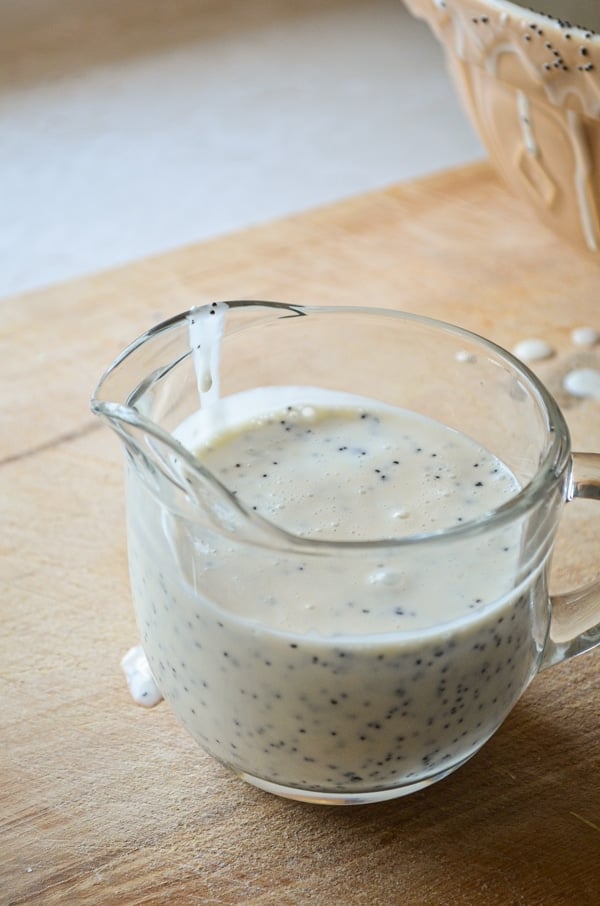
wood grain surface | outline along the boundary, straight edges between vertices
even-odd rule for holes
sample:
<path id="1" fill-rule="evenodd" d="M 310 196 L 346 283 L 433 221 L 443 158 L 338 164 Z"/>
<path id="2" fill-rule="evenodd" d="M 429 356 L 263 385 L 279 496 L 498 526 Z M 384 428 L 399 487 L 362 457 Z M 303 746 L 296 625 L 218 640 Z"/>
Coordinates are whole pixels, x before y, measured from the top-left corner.
<path id="1" fill-rule="evenodd" d="M 597 651 L 542 673 L 491 742 L 465 768 L 428 790 L 387 804 L 340 809 L 302 805 L 272 797 L 244 784 L 201 751 L 177 724 L 165 704 L 148 712 L 132 705 L 118 664 L 121 656 L 137 639 L 128 589 L 120 449 L 115 438 L 88 413 L 88 399 L 101 372 L 130 340 L 160 319 L 200 302 L 236 298 L 268 298 L 298 303 L 369 304 L 407 309 L 457 322 L 508 346 L 533 335 L 548 340 L 558 352 L 539 372 L 560 397 L 560 375 L 581 357 L 570 341 L 571 328 L 587 324 L 600 328 L 600 262 L 559 243 L 496 182 L 486 165 L 476 165 L 383 191 L 24 297 L 0 302 L 0 361 L 2 370 L 0 615 L 0 904 L 193 904 L 277 906 L 348 904 L 584 906 L 600 902 L 600 664 Z M 598 505 L 568 506 L 556 564 L 555 581 L 569 587 L 598 572 Z M 576 448 L 600 450 L 600 404 L 562 399 Z M 598 351 L 583 356 L 598 365 Z"/>

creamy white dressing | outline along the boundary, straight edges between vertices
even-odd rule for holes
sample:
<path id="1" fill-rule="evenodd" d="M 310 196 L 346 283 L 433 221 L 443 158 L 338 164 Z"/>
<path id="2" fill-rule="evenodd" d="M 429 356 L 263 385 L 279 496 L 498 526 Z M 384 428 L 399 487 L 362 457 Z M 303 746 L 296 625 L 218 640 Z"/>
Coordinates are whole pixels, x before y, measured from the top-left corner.
<path id="1" fill-rule="evenodd" d="M 532 634 L 531 608 L 545 601 L 537 570 L 519 586 L 520 528 L 509 526 L 441 545 L 384 546 L 333 556 L 281 542 L 271 549 L 211 526 L 169 518 L 132 472 L 129 484 L 131 578 L 142 641 L 157 682 L 179 719 L 210 752 L 247 775 L 293 788 L 334 792 L 384 789 L 451 768 L 473 753 L 496 729 L 532 675 L 540 643 Z M 422 416 L 358 397 L 314 388 L 262 388 L 212 402 L 174 432 L 249 510 L 308 540 L 373 540 L 442 531 L 477 519 L 505 503 L 519 490 L 512 473 L 496 458 L 467 437 Z"/>
<path id="2" fill-rule="evenodd" d="M 142 646 L 138 645 L 128 650 L 121 660 L 121 667 L 125 675 L 130 693 L 135 703 L 144 707 L 154 707 L 164 698 L 157 685 Z"/>
<path id="3" fill-rule="evenodd" d="M 189 340 L 194 366 L 199 396 L 200 405 L 205 411 L 217 401 L 220 395 L 219 384 L 221 339 L 223 334 L 227 304 L 222 302 L 193 308 L 188 315 Z"/>
<path id="4" fill-rule="evenodd" d="M 256 512 L 284 530 L 309 539 L 340 541 L 370 541 L 431 533 L 470 522 L 506 503 L 519 489 L 513 476 L 494 456 L 464 436 L 418 414 L 389 407 L 371 400 L 309 388 L 259 388 L 227 399 L 208 413 L 201 413 L 176 432 L 179 439 L 191 445 L 202 464 L 224 484 L 250 512 Z M 211 587 L 224 574 L 230 576 L 228 608 L 244 616 L 288 630 L 329 634 L 354 631 L 367 634 L 425 627 L 465 615 L 477 599 L 493 600 L 500 594 L 504 579 L 496 580 L 500 550 L 503 569 L 514 569 L 520 538 L 510 529 L 498 536 L 497 549 L 489 549 L 488 539 L 472 539 L 469 569 L 459 578 L 461 593 L 454 600 L 443 594 L 443 613 L 439 601 L 442 587 L 451 579 L 440 562 L 438 571 L 431 572 L 431 553 L 415 550 L 402 568 L 402 583 L 417 599 L 399 618 L 395 591 L 373 595 L 373 573 L 363 574 L 362 564 L 348 563 L 341 576 L 334 572 L 333 585 L 320 564 L 316 576 L 310 558 L 294 578 L 295 598 L 305 602 L 294 611 L 277 607 L 278 594 L 260 595 L 264 576 L 253 568 L 254 553 L 224 544 L 213 554 L 217 566 L 206 572 L 205 587 Z M 381 577 L 396 570 L 383 553 L 376 574 Z M 274 563 L 270 586 L 289 581 L 286 565 L 279 577 Z M 368 596 L 368 602 L 352 603 L 356 597 Z M 206 425 L 219 429 L 206 437 Z M 250 576 L 260 585 L 249 589 Z"/>

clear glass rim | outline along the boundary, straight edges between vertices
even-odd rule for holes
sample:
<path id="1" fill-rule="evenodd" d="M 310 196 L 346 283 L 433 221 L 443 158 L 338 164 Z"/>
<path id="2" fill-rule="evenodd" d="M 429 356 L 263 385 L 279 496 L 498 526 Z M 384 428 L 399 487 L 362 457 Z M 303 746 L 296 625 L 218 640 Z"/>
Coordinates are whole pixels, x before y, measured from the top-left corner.
<path id="1" fill-rule="evenodd" d="M 246 507 L 209 471 L 205 469 L 195 456 L 169 433 L 127 404 L 137 388 L 133 388 L 125 403 L 103 400 L 99 395 L 106 381 L 120 365 L 142 345 L 162 334 L 187 324 L 191 314 L 205 305 L 189 309 L 157 324 L 139 336 L 123 350 L 101 376 L 90 402 L 92 411 L 111 420 L 118 419 L 148 433 L 177 451 L 189 469 L 199 475 L 202 481 L 209 481 L 237 512 L 250 523 L 267 528 L 272 539 L 279 537 L 283 543 L 305 553 L 317 554 L 397 549 L 469 538 L 492 528 L 497 529 L 523 516 L 551 491 L 569 463 L 571 447 L 568 428 L 559 406 L 545 386 L 527 366 L 507 350 L 482 335 L 449 322 L 401 310 L 362 306 L 312 306 L 265 300 L 226 300 L 222 303 L 230 309 L 251 308 L 279 311 L 282 317 L 297 317 L 316 315 L 383 317 L 392 318 L 443 332 L 477 345 L 509 366 L 524 383 L 545 416 L 547 436 L 550 441 L 545 455 L 532 479 L 515 495 L 500 506 L 470 521 L 433 531 L 397 537 L 356 541 L 306 538 L 292 533 Z M 191 350 L 169 366 L 177 364 L 191 354 Z"/>

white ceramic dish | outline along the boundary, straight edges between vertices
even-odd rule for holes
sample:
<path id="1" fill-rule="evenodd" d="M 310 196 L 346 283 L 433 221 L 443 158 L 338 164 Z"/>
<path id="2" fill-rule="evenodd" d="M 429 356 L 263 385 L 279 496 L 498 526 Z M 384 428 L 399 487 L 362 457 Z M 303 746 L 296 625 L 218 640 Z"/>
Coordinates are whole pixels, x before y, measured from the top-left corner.
<path id="1" fill-rule="evenodd" d="M 427 21 L 445 49 L 451 73 L 493 162 L 516 194 L 528 200 L 542 220 L 561 237 L 593 252 L 600 251 L 600 4 L 595 0 L 531 0 L 540 12 L 508 0 L 404 0 L 411 13 Z"/>

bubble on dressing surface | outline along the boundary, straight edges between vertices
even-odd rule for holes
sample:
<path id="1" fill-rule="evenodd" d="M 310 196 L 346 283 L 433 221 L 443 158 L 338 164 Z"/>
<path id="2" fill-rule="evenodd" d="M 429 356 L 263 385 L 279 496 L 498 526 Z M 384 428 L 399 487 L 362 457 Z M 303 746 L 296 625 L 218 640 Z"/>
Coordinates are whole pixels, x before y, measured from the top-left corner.
<path id="1" fill-rule="evenodd" d="M 571 333 L 571 339 L 574 345 L 582 347 L 590 347 L 596 345 L 600 340 L 600 332 L 593 328 L 587 326 L 583 326 L 574 329 Z"/>
<path id="2" fill-rule="evenodd" d="M 589 368 L 581 368 L 572 370 L 565 375 L 563 382 L 563 386 L 566 391 L 572 395 L 581 398 L 585 398 L 600 399 L 600 370 Z"/>
<path id="3" fill-rule="evenodd" d="M 136 704 L 149 708 L 158 704 L 164 698 L 154 677 L 142 646 L 138 645 L 131 648 L 124 656 L 121 661 L 121 667 L 125 675 L 128 687 L 131 695 Z"/>
<path id="4" fill-rule="evenodd" d="M 381 586 L 405 590 L 408 584 L 408 578 L 405 572 L 396 569 L 381 567 L 370 574 L 367 579 L 368 585 Z"/>
<path id="5" fill-rule="evenodd" d="M 538 338 L 530 338 L 521 341 L 515 345 L 512 351 L 515 356 L 525 362 L 532 362 L 544 360 L 553 356 L 555 351 L 546 341 Z"/>

